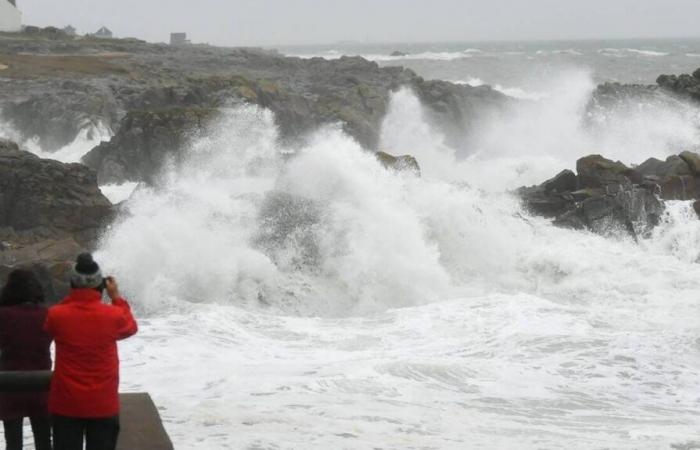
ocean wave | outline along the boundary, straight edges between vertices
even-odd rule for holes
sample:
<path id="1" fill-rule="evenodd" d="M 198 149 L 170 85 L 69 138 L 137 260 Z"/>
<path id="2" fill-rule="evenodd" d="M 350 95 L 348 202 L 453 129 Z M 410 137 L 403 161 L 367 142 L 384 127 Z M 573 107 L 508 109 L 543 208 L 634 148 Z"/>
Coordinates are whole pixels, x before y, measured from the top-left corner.
<path id="1" fill-rule="evenodd" d="M 686 53 L 685 56 L 695 58 L 700 58 L 700 53 Z"/>
<path id="2" fill-rule="evenodd" d="M 577 50 L 573 49 L 558 49 L 556 50 L 540 50 L 536 51 L 537 56 L 538 55 L 559 55 L 563 54 L 575 56 L 583 56 L 583 53 Z"/>
<path id="3" fill-rule="evenodd" d="M 530 92 L 518 87 L 505 87 L 499 84 L 495 84 L 490 87 L 495 90 L 500 92 L 507 96 L 518 99 L 525 100 L 540 100 L 548 97 L 548 94 L 539 92 Z M 477 87 L 487 85 L 484 81 L 476 77 L 472 77 L 465 80 L 452 80 L 451 82 L 455 84 L 466 85 Z"/>
<path id="4" fill-rule="evenodd" d="M 604 48 L 598 50 L 598 53 L 609 56 L 621 57 L 625 57 L 631 54 L 635 55 L 653 57 L 658 57 L 669 56 L 671 53 L 648 50 L 630 48 Z"/>
<path id="5" fill-rule="evenodd" d="M 471 58 L 482 51 L 474 49 L 468 49 L 461 52 L 424 52 L 412 54 L 395 55 L 385 54 L 371 54 L 345 53 L 335 50 L 318 53 L 308 54 L 292 54 L 286 55 L 305 59 L 309 59 L 318 57 L 326 59 L 338 59 L 344 56 L 360 56 L 370 61 L 383 62 L 410 60 L 426 60 L 451 61 L 460 59 Z"/>
<path id="6" fill-rule="evenodd" d="M 67 163 L 79 162 L 83 156 L 103 141 L 107 141 L 113 136 L 113 132 L 109 126 L 101 121 L 94 122 L 88 121 L 83 126 L 73 141 L 69 144 L 61 148 L 54 151 L 47 151 L 42 148 L 37 137 L 22 140 L 22 136 L 8 124 L 4 123 L 0 123 L 0 137 L 13 140 L 29 151 L 44 159 L 52 159 L 60 162 Z"/>
<path id="7" fill-rule="evenodd" d="M 645 56 L 668 56 L 671 54 L 667 52 L 662 52 L 649 50 L 645 50 L 629 48 L 624 49 L 631 53 L 633 53 Z"/>

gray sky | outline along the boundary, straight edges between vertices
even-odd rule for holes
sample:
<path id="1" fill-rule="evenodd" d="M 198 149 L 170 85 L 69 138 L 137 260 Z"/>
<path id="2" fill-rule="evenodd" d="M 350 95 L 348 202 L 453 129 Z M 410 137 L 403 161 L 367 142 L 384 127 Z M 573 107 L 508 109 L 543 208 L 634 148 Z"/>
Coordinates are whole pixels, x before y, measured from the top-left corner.
<path id="1" fill-rule="evenodd" d="M 73 24 L 81 32 L 93 31 L 105 24 L 121 37 L 133 36 L 152 41 L 167 41 L 170 31 L 187 31 L 192 41 L 226 45 L 271 45 L 317 43 L 331 43 L 344 40 L 379 42 L 409 42 L 542 39 L 617 38 L 640 37 L 699 37 L 700 0 L 388 0 L 59 0 L 16 0 L 24 15 L 24 23 L 43 26 Z"/>

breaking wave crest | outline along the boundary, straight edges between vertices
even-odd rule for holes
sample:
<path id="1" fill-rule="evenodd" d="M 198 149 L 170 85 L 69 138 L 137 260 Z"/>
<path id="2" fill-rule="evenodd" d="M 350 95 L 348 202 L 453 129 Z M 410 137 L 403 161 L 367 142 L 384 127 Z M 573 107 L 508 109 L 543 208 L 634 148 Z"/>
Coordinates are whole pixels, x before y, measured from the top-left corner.
<path id="1" fill-rule="evenodd" d="M 684 118 L 658 109 L 631 117 L 627 110 L 615 117 L 615 126 L 599 125 L 593 131 L 581 125 L 593 83 L 584 76 L 568 76 L 551 94 L 553 100 L 514 107 L 509 116 L 484 126 L 474 137 L 473 153 L 464 155 L 444 144 L 444 138 L 427 122 L 420 103 L 408 89 L 396 93 L 383 127 L 382 146 L 393 154 L 413 153 L 423 168 L 423 177 L 386 170 L 368 153 L 336 127 L 319 130 L 303 148 L 294 151 L 280 146 L 272 113 L 253 107 L 226 110 L 207 136 L 192 143 L 189 155 L 181 164 L 168 166 L 157 186 L 137 190 L 125 206 L 125 213 L 103 239 L 100 255 L 114 272 L 130 280 L 131 294 L 146 312 L 180 307 L 184 304 L 210 302 L 305 315 L 348 315 L 427 303 L 492 290 L 534 292 L 542 288 L 557 293 L 567 281 L 578 286 L 577 267 L 587 267 L 602 276 L 628 257 L 611 256 L 611 248 L 618 246 L 617 254 L 642 251 L 624 240 L 613 245 L 594 235 L 552 228 L 547 221 L 529 217 L 506 190 L 540 181 L 570 166 L 581 155 L 595 152 L 638 163 L 643 155 L 663 156 L 676 150 L 680 135 L 688 146 L 697 140 L 697 133 L 688 128 Z M 576 260 L 582 252 L 596 259 Z"/>

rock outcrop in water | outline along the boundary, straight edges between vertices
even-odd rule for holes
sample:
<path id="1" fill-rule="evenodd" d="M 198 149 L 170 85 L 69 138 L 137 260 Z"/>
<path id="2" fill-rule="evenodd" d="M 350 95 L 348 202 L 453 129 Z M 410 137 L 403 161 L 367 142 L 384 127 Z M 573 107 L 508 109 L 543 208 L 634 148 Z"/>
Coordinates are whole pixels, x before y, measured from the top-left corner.
<path id="1" fill-rule="evenodd" d="M 672 105 L 677 102 L 690 100 L 700 103 L 700 68 L 692 74 L 672 75 L 660 75 L 657 79 L 657 85 L 609 83 L 600 84 L 593 93 L 589 108 L 608 108 L 619 104 L 633 98 L 638 101 L 651 102 Z"/>
<path id="2" fill-rule="evenodd" d="M 102 229 L 112 218 L 112 206 L 98 189 L 95 172 L 80 164 L 64 164 L 54 161 L 41 159 L 31 153 L 20 150 L 14 142 L 0 140 L 0 281 L 16 266 L 29 266 L 38 274 L 49 296 L 54 300 L 68 289 L 63 276 L 67 267 L 66 261 L 72 260 L 81 249 L 90 247 Z"/>
<path id="3" fill-rule="evenodd" d="M 576 174 L 568 169 L 538 186 L 520 188 L 518 192 L 527 208 L 535 214 L 553 218 L 555 224 L 576 229 L 589 229 L 603 234 L 613 230 L 626 230 L 635 237 L 648 232 L 657 224 L 664 210 L 663 200 L 700 200 L 700 154 L 685 151 L 679 155 L 669 156 L 664 162 L 653 157 L 635 167 L 629 167 L 622 163 L 609 160 L 595 154 L 577 160 Z"/>
<path id="4" fill-rule="evenodd" d="M 683 97 L 687 97 L 695 101 L 700 102 L 700 67 L 692 75 L 684 74 L 679 76 L 673 75 L 662 75 L 657 78 L 657 83 L 661 88 Z"/>
<path id="5" fill-rule="evenodd" d="M 145 111 L 141 110 L 129 112 L 120 124 L 119 131 L 110 141 L 102 143 L 83 157 L 83 163 L 97 171 L 99 184 L 117 183 L 125 181 L 144 181 L 150 183 L 163 163 L 168 158 L 178 159 L 192 136 L 204 130 L 218 110 L 210 108 L 171 108 L 164 110 Z"/>

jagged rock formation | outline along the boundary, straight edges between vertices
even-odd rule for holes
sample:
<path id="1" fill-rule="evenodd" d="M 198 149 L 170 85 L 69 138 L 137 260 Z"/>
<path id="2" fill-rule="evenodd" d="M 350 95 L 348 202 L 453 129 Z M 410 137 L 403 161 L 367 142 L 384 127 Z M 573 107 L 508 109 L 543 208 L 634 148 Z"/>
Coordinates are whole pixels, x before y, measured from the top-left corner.
<path id="1" fill-rule="evenodd" d="M 518 193 L 522 198 L 527 209 L 536 214 L 553 218 L 556 225 L 578 229 L 588 229 L 601 234 L 620 231 L 626 231 L 635 238 L 648 232 L 659 222 L 664 206 L 658 196 L 659 188 L 657 184 L 644 180 L 642 175 L 621 163 L 608 160 L 599 155 L 591 155 L 577 161 L 577 175 L 568 169 L 538 186 L 519 188 Z"/>
<path id="2" fill-rule="evenodd" d="M 658 77 L 657 84 L 664 89 L 680 96 L 689 98 L 696 101 L 700 101 L 700 67 L 692 75 L 684 74 L 679 76 L 673 75 L 662 75 Z"/>
<path id="3" fill-rule="evenodd" d="M 103 228 L 112 219 L 112 206 L 99 190 L 94 172 L 81 164 L 64 164 L 54 161 L 41 159 L 31 153 L 20 150 L 15 143 L 0 140 L 0 281 L 15 266 L 29 266 L 38 274 L 48 293 L 54 299 L 64 293 L 67 287 L 63 276 L 67 268 L 66 261 L 72 260 L 81 248 L 89 248 Z"/>
<path id="4" fill-rule="evenodd" d="M 589 106 L 589 110 L 599 108 L 607 108 L 621 104 L 630 99 L 640 100 L 649 102 L 673 105 L 682 100 L 700 101 L 700 68 L 691 75 L 687 74 L 677 75 L 660 75 L 657 79 L 657 85 L 606 83 L 599 85 L 593 93 Z"/>
<path id="5" fill-rule="evenodd" d="M 609 160 L 599 155 L 591 155 L 577 160 L 577 174 L 567 169 L 538 186 L 520 188 L 518 192 L 527 208 L 535 214 L 554 218 L 554 223 L 561 226 L 580 229 L 585 228 L 602 233 L 615 229 L 623 229 L 636 237 L 649 231 L 657 224 L 664 210 L 663 200 L 700 200 L 700 154 L 686 151 L 662 161 L 652 157 L 636 167 L 629 167 L 622 163 Z M 696 208 L 700 215 L 700 203 Z"/>
<path id="6" fill-rule="evenodd" d="M 151 148 L 156 139 L 138 137 L 141 120 L 134 117 L 141 110 L 174 117 L 182 109 L 211 109 L 243 103 L 260 105 L 274 112 L 282 141 L 292 145 L 304 139 L 308 133 L 325 124 L 338 123 L 367 150 L 377 150 L 380 129 L 392 92 L 404 86 L 412 88 L 425 104 L 428 115 L 442 130 L 451 143 L 459 145 L 480 116 L 498 112 L 510 102 L 504 95 L 487 87 L 474 87 L 438 81 L 425 81 L 410 70 L 399 67 L 383 67 L 359 57 L 345 57 L 335 60 L 293 58 L 257 49 L 237 49 L 197 46 L 174 47 L 133 40 L 103 40 L 42 33 L 0 37 L 0 63 L 10 67 L 0 73 L 0 103 L 3 117 L 25 138 L 36 137 L 44 150 L 54 150 L 72 141 L 86 124 L 102 122 L 117 134 L 111 143 L 86 160 L 100 175 L 114 181 L 125 175 L 115 163 L 131 168 L 146 156 L 162 156 L 164 147 Z M 126 158 L 115 154 L 123 151 L 132 153 L 140 159 L 125 165 Z M 147 180 L 154 174 L 148 163 L 139 171 Z M 137 151 L 126 147 L 138 140 Z M 177 146 L 170 149 L 176 153 L 181 149 Z"/>
<path id="7" fill-rule="evenodd" d="M 203 130 L 216 113 L 216 109 L 196 108 L 174 108 L 165 110 L 147 111 L 132 111 L 124 118 L 117 134 L 111 141 L 102 143 L 96 147 L 83 158 L 84 163 L 97 171 L 99 184 L 117 183 L 127 180 L 152 182 L 163 162 L 168 158 L 176 159 L 182 156 L 180 152 L 186 145 L 191 136 Z"/>

